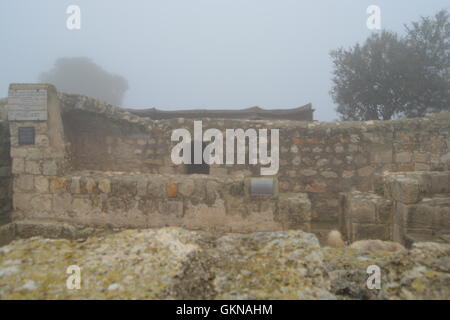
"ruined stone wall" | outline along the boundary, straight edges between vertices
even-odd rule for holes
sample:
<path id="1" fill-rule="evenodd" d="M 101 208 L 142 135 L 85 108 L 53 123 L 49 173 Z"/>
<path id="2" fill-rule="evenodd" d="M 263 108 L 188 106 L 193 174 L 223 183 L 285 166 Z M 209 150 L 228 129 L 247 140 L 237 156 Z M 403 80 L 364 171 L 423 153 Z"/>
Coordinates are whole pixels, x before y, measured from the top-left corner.
<path id="1" fill-rule="evenodd" d="M 10 148 L 9 125 L 6 119 L 5 107 L 6 103 L 6 99 L 1 99 L 0 102 L 0 224 L 8 221 L 12 206 L 12 188 L 11 169 Z"/>
<path id="2" fill-rule="evenodd" d="M 59 177 L 43 176 L 28 176 L 18 179 L 15 196 L 16 219 L 52 220 L 90 226 L 130 227 L 135 228 L 177 226 L 193 229 L 210 230 L 224 232 L 246 232 L 294 229 L 310 230 L 310 203 L 305 194 L 284 195 L 262 198 L 253 198 L 246 191 L 248 187 L 243 179 L 230 177 L 226 178 L 196 175 L 185 176 L 181 175 L 170 175 L 81 171 Z M 290 204 L 297 204 L 296 210 L 290 210 Z M 298 210 L 299 206 L 303 206 L 304 210 Z"/>
<path id="3" fill-rule="evenodd" d="M 177 225 L 192 228 L 209 228 L 240 232 L 300 228 L 320 233 L 342 226 L 343 206 L 341 194 L 355 189 L 362 191 L 378 190 L 382 185 L 381 173 L 388 171 L 441 171 L 450 169 L 450 115 L 445 113 L 419 119 L 383 121 L 322 123 L 316 122 L 203 119 L 203 129 L 216 128 L 225 133 L 225 129 L 279 129 L 280 169 L 275 177 L 276 191 L 272 197 L 254 197 L 249 194 L 249 177 L 260 177 L 260 165 L 212 165 L 208 175 L 188 175 L 185 165 L 173 165 L 170 156 L 172 148 L 177 142 L 170 142 L 172 130 L 186 128 L 193 134 L 194 119 L 154 120 L 136 115 L 84 96 L 55 93 L 50 86 L 49 115 L 53 114 L 47 122 L 11 122 L 13 169 L 15 174 L 14 195 L 15 219 L 54 219 L 79 223 L 120 226 L 154 227 L 166 225 Z M 37 133 L 35 146 L 17 146 L 17 130 L 19 125 L 35 126 Z M 383 231 L 391 222 L 383 221 Z"/>
<path id="4" fill-rule="evenodd" d="M 418 171 L 414 172 L 404 172 L 386 173 L 383 177 L 383 186 L 375 192 L 368 192 L 352 191 L 343 195 L 343 224 L 341 229 L 349 241 L 354 241 L 369 238 L 387 240 L 393 240 L 404 243 L 419 241 L 439 241 L 446 240 L 450 231 L 450 171 L 435 172 Z"/>
<path id="5" fill-rule="evenodd" d="M 380 188 L 380 175 L 386 171 L 396 172 L 450 170 L 450 114 L 442 113 L 419 119 L 410 119 L 390 121 L 345 122 L 323 123 L 319 122 L 230 120 L 203 119 L 203 129 L 216 128 L 222 131 L 235 128 L 280 129 L 280 168 L 277 176 L 280 193 L 307 193 L 312 203 L 313 224 L 317 230 L 337 227 L 342 206 L 339 194 L 353 189 L 364 191 Z M 170 156 L 171 149 L 177 143 L 169 141 L 172 131 L 178 128 L 186 128 L 193 134 L 193 119 L 176 119 L 153 121 L 148 118 L 140 117 L 89 98 L 73 95 L 60 94 L 63 111 L 63 119 L 66 135 L 71 144 L 73 166 L 77 170 L 138 171 L 146 173 L 173 174 L 185 174 L 185 167 L 173 165 Z M 211 176 L 260 176 L 260 165 L 213 165 L 210 169 Z"/>

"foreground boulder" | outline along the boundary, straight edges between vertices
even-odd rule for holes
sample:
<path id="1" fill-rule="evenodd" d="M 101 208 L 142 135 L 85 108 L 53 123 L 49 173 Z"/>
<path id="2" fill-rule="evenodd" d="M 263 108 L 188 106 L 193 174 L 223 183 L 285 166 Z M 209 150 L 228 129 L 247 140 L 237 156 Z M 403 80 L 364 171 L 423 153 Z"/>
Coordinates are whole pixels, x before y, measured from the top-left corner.
<path id="1" fill-rule="evenodd" d="M 418 243 L 411 249 L 398 252 L 357 250 L 350 248 L 321 248 L 317 239 L 313 234 L 297 231 L 262 232 L 249 234 L 230 234 L 219 236 L 172 227 L 159 229 L 139 230 L 128 230 L 116 233 L 96 235 L 83 240 L 49 239 L 38 237 L 16 240 L 0 248 L 0 298 L 5 299 L 337 299 L 450 299 L 450 245 L 430 243 Z M 381 290 L 367 288 L 367 267 L 371 265 L 378 265 L 382 271 Z M 69 290 L 66 284 L 68 278 L 67 269 L 71 264 L 81 267 L 81 289 Z"/>
<path id="2" fill-rule="evenodd" d="M 446 299 L 450 299 L 450 245 L 441 243 L 416 243 L 411 250 L 402 250 L 397 252 L 385 251 L 365 251 L 348 248 L 323 248 L 325 266 L 331 281 L 331 291 L 340 299 L 428 299 Z M 376 265 L 381 269 L 381 290 L 367 288 L 367 266 Z"/>
<path id="3" fill-rule="evenodd" d="M 264 232 L 245 235 L 231 234 L 216 239 L 205 233 L 189 231 L 178 228 L 164 228 L 145 230 L 129 230 L 99 237 L 94 236 L 83 242 L 58 239 L 45 239 L 36 237 L 14 241 L 0 249 L 0 297 L 4 299 L 68 299 L 72 298 L 91 299 L 248 299 L 329 299 L 335 297 L 328 291 L 329 283 L 323 264 L 323 258 L 317 238 L 311 234 L 300 231 Z M 66 271 L 71 264 L 81 267 L 81 290 L 67 290 L 66 281 L 69 276 Z"/>

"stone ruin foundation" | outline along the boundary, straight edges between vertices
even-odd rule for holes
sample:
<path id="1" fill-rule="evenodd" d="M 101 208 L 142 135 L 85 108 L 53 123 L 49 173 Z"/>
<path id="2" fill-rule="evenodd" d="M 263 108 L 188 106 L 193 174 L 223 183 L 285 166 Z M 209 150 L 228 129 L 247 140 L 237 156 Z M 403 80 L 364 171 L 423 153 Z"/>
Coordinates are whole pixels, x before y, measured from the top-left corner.
<path id="1" fill-rule="evenodd" d="M 77 237 L 77 231 L 87 227 L 130 228 L 148 228 L 175 226 L 196 230 L 243 233 L 296 229 L 315 233 L 321 240 L 331 229 L 339 229 L 348 241 L 363 239 L 393 240 L 406 244 L 420 240 L 449 241 L 450 227 L 450 113 L 433 114 L 424 118 L 387 121 L 345 122 L 323 122 L 286 120 L 198 119 L 183 118 L 154 120 L 142 113 L 138 114 L 83 96 L 57 92 L 51 84 L 11 84 L 8 99 L 0 100 L 0 222 L 0 242 L 6 243 L 15 237 L 43 234 L 53 237 Z M 193 129 L 193 120 L 202 120 L 204 129 L 215 128 L 224 131 L 228 128 L 280 129 L 280 168 L 277 175 L 266 177 L 272 179 L 273 191 L 271 195 L 255 196 L 250 192 L 251 181 L 260 178 L 260 165 L 211 165 L 199 175 L 187 165 L 174 165 L 169 155 L 175 143 L 170 140 L 172 131 L 179 128 Z"/>

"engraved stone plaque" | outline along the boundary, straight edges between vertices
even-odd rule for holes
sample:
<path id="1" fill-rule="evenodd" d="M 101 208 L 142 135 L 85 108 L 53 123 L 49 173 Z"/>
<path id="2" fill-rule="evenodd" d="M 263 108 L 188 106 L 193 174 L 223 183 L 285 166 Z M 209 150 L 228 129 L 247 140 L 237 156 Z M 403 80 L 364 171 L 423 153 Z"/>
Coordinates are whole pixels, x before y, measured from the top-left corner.
<path id="1" fill-rule="evenodd" d="M 19 127 L 18 130 L 18 135 L 19 145 L 34 145 L 35 143 L 35 128 L 33 127 Z"/>
<path id="2" fill-rule="evenodd" d="M 16 90 L 10 90 L 8 97 L 8 119 L 11 121 L 47 121 L 47 90 L 43 89 L 18 89 Z"/>
<path id="3" fill-rule="evenodd" d="M 274 192 L 274 183 L 273 179 L 263 179 L 257 178 L 259 179 L 251 179 L 251 186 L 250 184 L 251 191 L 251 195 L 254 196 L 272 196 Z"/>

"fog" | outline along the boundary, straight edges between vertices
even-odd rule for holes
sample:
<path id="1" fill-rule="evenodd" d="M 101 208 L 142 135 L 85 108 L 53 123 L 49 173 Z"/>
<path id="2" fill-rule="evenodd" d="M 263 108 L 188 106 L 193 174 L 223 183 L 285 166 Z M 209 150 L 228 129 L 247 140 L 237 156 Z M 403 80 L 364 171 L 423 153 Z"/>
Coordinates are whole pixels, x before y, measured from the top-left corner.
<path id="1" fill-rule="evenodd" d="M 56 59 L 62 57 L 88 57 L 109 72 L 121 75 L 128 81 L 129 87 L 122 106 L 133 108 L 147 108 L 154 107 L 167 110 L 199 108 L 242 108 L 254 106 L 265 108 L 285 108 L 296 107 L 311 102 L 316 110 L 315 119 L 325 121 L 336 120 L 335 106 L 330 96 L 332 63 L 329 54 L 330 50 L 343 46 L 347 47 L 364 40 L 372 31 L 366 27 L 367 7 L 373 4 L 380 6 L 382 27 L 403 34 L 403 25 L 424 16 L 434 15 L 439 9 L 449 8 L 448 0 L 387 0 L 355 1 L 317 0 L 311 1 L 289 0 L 156 0 L 152 1 L 80 0 L 63 1 L 57 0 L 0 0 L 0 97 L 6 96 L 9 82 L 36 82 L 40 73 L 51 69 Z M 68 30 L 66 9 L 73 3 L 81 8 L 81 30 Z"/>

